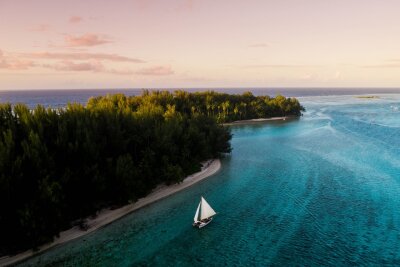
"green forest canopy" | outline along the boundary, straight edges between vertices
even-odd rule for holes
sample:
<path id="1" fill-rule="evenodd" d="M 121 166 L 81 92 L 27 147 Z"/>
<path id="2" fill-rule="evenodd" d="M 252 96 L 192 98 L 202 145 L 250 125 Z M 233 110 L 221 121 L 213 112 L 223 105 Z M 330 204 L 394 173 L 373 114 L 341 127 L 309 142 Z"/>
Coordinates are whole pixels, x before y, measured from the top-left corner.
<path id="1" fill-rule="evenodd" d="M 250 92 L 245 92 L 242 94 L 228 94 L 211 91 L 190 93 L 186 91 L 178 90 L 173 93 L 166 91 L 151 91 L 145 90 L 141 96 L 124 97 L 122 98 L 112 100 L 108 97 L 101 96 L 89 99 L 88 107 L 102 103 L 105 105 L 112 105 L 116 108 L 120 106 L 128 107 L 133 110 L 137 110 L 142 104 L 150 103 L 161 107 L 166 110 L 169 106 L 182 113 L 189 114 L 197 113 L 213 117 L 220 123 L 231 122 L 237 120 L 244 120 L 258 118 L 264 118 L 282 116 L 299 116 L 304 109 L 296 98 L 287 98 L 279 94 L 275 98 L 267 96 L 255 96 Z"/>
<path id="2" fill-rule="evenodd" d="M 286 115 L 300 115 L 303 109 L 296 99 L 279 96 L 272 98 L 265 96 L 257 97 L 249 93 L 238 95 L 221 94 L 216 92 L 192 93 L 181 91 L 170 93 L 166 91 L 145 92 L 140 96 L 127 97 L 121 94 L 90 98 L 86 106 L 78 104 L 68 104 L 66 108 L 54 109 L 38 106 L 32 110 L 23 105 L 0 104 L 0 255 L 18 252 L 50 241 L 61 231 L 71 227 L 71 223 L 94 213 L 102 208 L 132 202 L 146 195 L 161 182 L 169 184 L 182 181 L 185 176 L 199 170 L 201 161 L 211 158 L 215 158 L 231 151 L 230 142 L 231 136 L 229 128 L 223 126 L 218 123 L 244 119 Z"/>

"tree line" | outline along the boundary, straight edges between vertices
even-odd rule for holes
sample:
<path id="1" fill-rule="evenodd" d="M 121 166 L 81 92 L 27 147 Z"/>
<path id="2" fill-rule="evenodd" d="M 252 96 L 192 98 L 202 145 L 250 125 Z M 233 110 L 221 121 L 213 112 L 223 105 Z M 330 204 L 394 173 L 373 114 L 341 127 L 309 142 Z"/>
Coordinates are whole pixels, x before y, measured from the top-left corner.
<path id="1" fill-rule="evenodd" d="M 170 184 L 180 182 L 186 176 L 200 169 L 200 162 L 210 158 L 215 158 L 231 151 L 230 141 L 231 135 L 229 128 L 221 126 L 218 122 L 278 115 L 299 115 L 302 109 L 297 100 L 279 96 L 275 98 L 263 97 L 256 97 L 249 93 L 241 95 L 230 95 L 213 92 L 195 93 L 158 91 L 152 92 L 144 91 L 142 95 L 129 97 L 121 94 L 97 97 L 89 99 L 86 105 L 73 103 L 59 109 L 45 108 L 40 105 L 31 110 L 24 104 L 0 104 L 0 255 L 15 253 L 50 241 L 62 231 L 69 228 L 86 217 L 105 207 L 118 206 L 134 201 L 146 195 L 160 183 Z"/>
<path id="2" fill-rule="evenodd" d="M 142 96 L 128 97 L 126 105 L 133 109 L 137 108 L 142 102 L 150 102 L 163 107 L 174 106 L 177 111 L 185 113 L 198 114 L 202 114 L 216 119 L 220 123 L 232 122 L 238 120 L 287 116 L 300 116 L 301 112 L 305 110 L 296 98 L 287 98 L 281 95 L 275 97 L 265 96 L 255 96 L 249 91 L 242 94 L 229 94 L 210 91 L 190 93 L 182 90 L 178 90 L 171 93 L 167 91 L 152 91 L 144 90 Z M 89 105 L 108 100 L 100 96 L 89 100 Z"/>

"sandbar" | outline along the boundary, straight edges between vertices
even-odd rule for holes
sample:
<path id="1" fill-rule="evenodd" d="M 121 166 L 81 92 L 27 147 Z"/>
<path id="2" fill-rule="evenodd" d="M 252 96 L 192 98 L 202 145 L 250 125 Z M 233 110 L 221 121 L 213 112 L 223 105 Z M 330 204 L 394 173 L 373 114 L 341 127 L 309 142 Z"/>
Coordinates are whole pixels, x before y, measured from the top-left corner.
<path id="1" fill-rule="evenodd" d="M 289 120 L 295 118 L 297 118 L 297 116 L 281 116 L 283 117 L 278 117 L 262 118 L 245 120 L 241 120 L 228 123 L 223 123 L 224 126 L 236 125 L 249 124 L 256 123 L 260 123 L 270 121 L 282 121 Z"/>

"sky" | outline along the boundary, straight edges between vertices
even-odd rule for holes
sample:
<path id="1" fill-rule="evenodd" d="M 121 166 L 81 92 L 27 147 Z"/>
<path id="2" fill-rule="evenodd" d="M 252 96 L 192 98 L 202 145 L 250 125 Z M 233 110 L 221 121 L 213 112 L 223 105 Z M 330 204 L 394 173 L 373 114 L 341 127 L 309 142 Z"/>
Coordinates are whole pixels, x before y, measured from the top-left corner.
<path id="1" fill-rule="evenodd" d="M 275 87 L 400 87 L 400 1 L 396 0 L 235 0 L 22 0 L 0 0 L 0 90 L 17 89 L 149 88 Z"/>

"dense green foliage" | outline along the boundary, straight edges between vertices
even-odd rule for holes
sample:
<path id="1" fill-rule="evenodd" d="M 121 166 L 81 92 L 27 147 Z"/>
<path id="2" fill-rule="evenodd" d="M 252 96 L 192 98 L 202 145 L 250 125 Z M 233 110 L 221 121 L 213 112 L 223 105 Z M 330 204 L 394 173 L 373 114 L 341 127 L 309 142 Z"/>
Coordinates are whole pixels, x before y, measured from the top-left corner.
<path id="1" fill-rule="evenodd" d="M 0 104 L 0 255 L 14 252 L 36 246 L 52 240 L 60 231 L 72 227 L 70 223 L 93 214 L 101 208 L 128 203 L 146 195 L 156 186 L 161 183 L 175 183 L 180 181 L 187 175 L 200 169 L 200 162 L 206 159 L 218 157 L 223 153 L 231 152 L 230 143 L 231 135 L 228 129 L 216 123 L 244 119 L 282 115 L 299 115 L 302 108 L 296 99 L 287 99 L 281 96 L 275 98 L 263 97 L 256 97 L 248 93 L 241 95 L 230 95 L 211 92 L 191 94 L 183 91 L 177 91 L 173 94 L 164 91 L 151 93 L 146 90 L 142 96 L 128 97 L 119 95 L 91 98 L 85 107 L 79 104 L 70 104 L 64 109 L 46 109 L 40 105 L 31 111 L 24 105 Z"/>
<path id="2" fill-rule="evenodd" d="M 186 114 L 193 113 L 206 115 L 209 117 L 213 117 L 220 123 L 230 122 L 238 120 L 284 116 L 299 116 L 304 109 L 300 104 L 296 98 L 289 98 L 279 95 L 274 98 L 267 96 L 255 96 L 250 92 L 246 92 L 242 94 L 233 94 L 233 95 L 211 91 L 203 92 L 189 93 L 185 91 L 176 91 L 172 94 L 167 91 L 157 91 L 153 92 L 145 91 L 143 97 L 131 97 L 127 99 L 128 104 L 130 108 L 134 109 L 143 103 L 147 101 L 157 105 L 161 105 L 164 109 L 174 105 L 175 110 Z M 90 100 L 89 105 L 108 100 L 103 97 L 98 97 Z"/>

